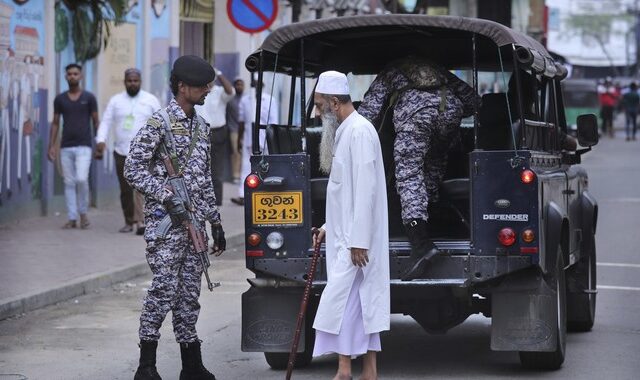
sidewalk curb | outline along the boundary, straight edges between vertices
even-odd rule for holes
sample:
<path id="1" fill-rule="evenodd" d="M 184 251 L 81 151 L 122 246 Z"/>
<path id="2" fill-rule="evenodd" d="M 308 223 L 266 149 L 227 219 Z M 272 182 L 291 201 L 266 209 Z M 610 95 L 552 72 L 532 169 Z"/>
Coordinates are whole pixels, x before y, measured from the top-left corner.
<path id="1" fill-rule="evenodd" d="M 2 320 L 31 311 L 87 294 L 142 275 L 150 274 L 150 269 L 146 261 L 139 262 L 103 272 L 84 276 L 65 283 L 57 287 L 41 291 L 37 291 L 5 299 L 0 299 L 0 320 Z M 244 234 L 239 234 L 227 238 L 227 247 L 234 247 L 243 245 L 244 239 Z"/>
<path id="2" fill-rule="evenodd" d="M 138 263 L 95 274 L 84 276 L 63 284 L 57 287 L 42 291 L 38 291 L 3 300 L 0 300 L 0 320 L 21 314 L 70 299 L 71 298 L 87 294 L 94 291 L 129 279 L 138 276 L 150 273 L 149 267 L 145 260 Z"/>

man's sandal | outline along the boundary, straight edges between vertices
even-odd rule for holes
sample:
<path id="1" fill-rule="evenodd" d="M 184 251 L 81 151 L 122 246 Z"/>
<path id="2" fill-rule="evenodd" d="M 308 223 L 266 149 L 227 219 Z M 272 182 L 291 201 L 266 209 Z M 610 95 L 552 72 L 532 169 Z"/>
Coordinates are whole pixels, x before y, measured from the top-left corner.
<path id="1" fill-rule="evenodd" d="M 87 229 L 90 225 L 90 223 L 86 215 L 81 215 L 80 218 L 80 228 L 83 229 Z"/>
<path id="2" fill-rule="evenodd" d="M 77 224 L 75 220 L 70 220 L 62 226 L 62 229 L 72 229 L 77 227 Z"/>

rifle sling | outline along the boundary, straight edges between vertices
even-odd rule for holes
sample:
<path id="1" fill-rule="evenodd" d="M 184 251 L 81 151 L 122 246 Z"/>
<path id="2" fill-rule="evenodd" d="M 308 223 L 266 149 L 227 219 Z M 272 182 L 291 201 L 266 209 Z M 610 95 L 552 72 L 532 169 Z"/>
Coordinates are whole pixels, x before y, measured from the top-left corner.
<path id="1" fill-rule="evenodd" d="M 165 109 L 160 109 L 160 114 L 164 122 L 165 134 L 164 143 L 165 147 L 169 154 L 171 161 L 178 176 L 182 175 L 184 167 L 181 167 L 177 154 L 175 139 L 171 130 L 171 125 L 169 116 Z M 185 158 L 185 162 L 188 163 L 193 152 L 195 146 L 199 137 L 200 127 L 200 123 L 201 121 L 198 115 L 198 120 L 194 131 L 192 135 L 191 141 Z M 190 122 L 193 123 L 193 117 Z"/>

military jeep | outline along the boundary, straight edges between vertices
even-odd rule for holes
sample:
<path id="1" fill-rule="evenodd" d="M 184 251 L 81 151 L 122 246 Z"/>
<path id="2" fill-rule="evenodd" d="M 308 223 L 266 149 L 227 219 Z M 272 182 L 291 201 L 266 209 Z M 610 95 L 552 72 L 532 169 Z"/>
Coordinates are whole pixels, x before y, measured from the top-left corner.
<path id="1" fill-rule="evenodd" d="M 319 143 L 322 130 L 312 116 L 313 85 L 318 75 L 327 69 L 347 72 L 353 85 L 372 80 L 381 69 L 395 59 L 411 56 L 428 58 L 461 75 L 478 93 L 478 72 L 492 72 L 506 84 L 512 72 L 525 71 L 538 77 L 533 115 L 515 115 L 505 93 L 485 94 L 471 119 L 460 125 L 460 142 L 449 155 L 447 173 L 440 187 L 438 202 L 429 205 L 429 231 L 441 253 L 430 264 L 419 280 L 403 281 L 399 277 L 407 265 L 410 247 L 400 219 L 400 205 L 394 184 L 393 170 L 386 170 L 390 235 L 391 312 L 410 315 L 428 332 L 443 333 L 477 312 L 491 319 L 491 350 L 518 351 L 522 366 L 540 369 L 558 369 L 564 361 L 567 331 L 589 331 L 594 323 L 596 296 L 595 234 L 598 206 L 589 191 L 587 172 L 579 165 L 581 156 L 599 141 L 595 115 L 581 115 L 575 120 L 565 120 L 561 83 L 567 73 L 536 40 L 488 20 L 440 16 L 404 15 L 345 17 L 287 25 L 270 34 L 259 49 L 247 58 L 246 67 L 258 76 L 258 93 L 274 87 L 268 83 L 261 89 L 266 73 L 276 73 L 290 77 L 290 96 L 286 125 L 261 124 L 258 111 L 253 128 L 252 172 L 245 180 L 246 267 L 256 275 L 248 279 L 251 288 L 242 296 L 242 351 L 263 352 L 270 367 L 285 369 L 302 293 L 312 255 L 310 229 L 324 223 L 327 177 L 319 171 Z M 314 338 L 312 324 L 318 300 L 326 281 L 326 270 L 322 256 L 313 280 L 313 291 L 298 352 L 297 366 L 310 363 Z M 378 127 L 386 168 L 393 166 L 393 126 L 383 124 Z M 567 151 L 560 144 L 569 123 L 577 122 L 579 149 Z M 266 132 L 267 154 L 259 142 L 261 130 Z M 352 93 L 355 105 L 361 99 Z M 517 100 L 522 110 L 522 95 Z"/>

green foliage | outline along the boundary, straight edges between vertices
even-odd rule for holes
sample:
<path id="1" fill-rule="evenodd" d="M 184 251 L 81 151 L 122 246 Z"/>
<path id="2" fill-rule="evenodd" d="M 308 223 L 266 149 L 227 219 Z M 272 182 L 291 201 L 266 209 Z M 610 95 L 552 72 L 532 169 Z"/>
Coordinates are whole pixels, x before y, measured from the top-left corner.
<path id="1" fill-rule="evenodd" d="M 584 35 L 591 36 L 597 39 L 603 40 L 607 40 L 609 35 L 613 33 L 612 26 L 614 21 L 622 21 L 633 22 L 633 16 L 618 14 L 575 14 L 568 17 L 567 24 L 569 28 Z"/>
<path id="2" fill-rule="evenodd" d="M 60 3 L 56 3 L 55 8 L 55 52 L 58 53 L 62 51 L 67 47 L 69 40 L 69 24 L 67 16 L 65 10 L 61 7 Z"/>
<path id="3" fill-rule="evenodd" d="M 83 63 L 96 57 L 100 51 L 108 46 L 108 41 L 111 34 L 110 23 L 116 26 L 124 22 L 128 5 L 128 0 L 62 0 L 69 9 L 71 13 L 71 20 L 72 26 L 71 30 L 74 43 L 74 50 L 76 61 Z"/>
<path id="4" fill-rule="evenodd" d="M 606 14 L 592 12 L 594 13 L 576 14 L 571 15 L 567 20 L 567 25 L 569 33 L 573 34 L 577 34 L 584 37 L 591 37 L 598 45 L 606 57 L 613 69 L 615 76 L 619 75 L 618 70 L 616 69 L 607 47 L 610 35 L 615 34 L 624 34 L 625 32 L 613 30 L 612 26 L 615 21 L 625 21 L 631 26 L 634 21 L 634 17 L 627 14 Z"/>

